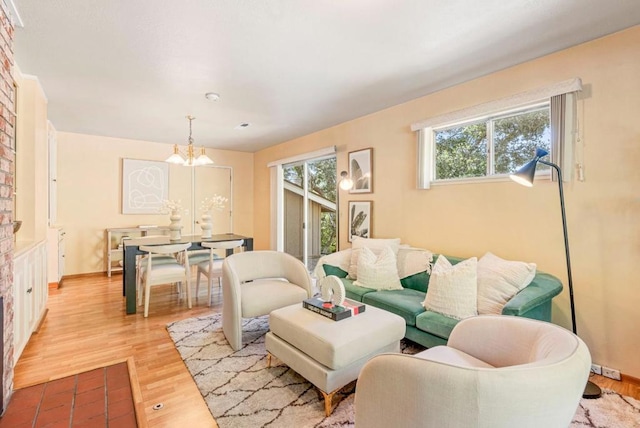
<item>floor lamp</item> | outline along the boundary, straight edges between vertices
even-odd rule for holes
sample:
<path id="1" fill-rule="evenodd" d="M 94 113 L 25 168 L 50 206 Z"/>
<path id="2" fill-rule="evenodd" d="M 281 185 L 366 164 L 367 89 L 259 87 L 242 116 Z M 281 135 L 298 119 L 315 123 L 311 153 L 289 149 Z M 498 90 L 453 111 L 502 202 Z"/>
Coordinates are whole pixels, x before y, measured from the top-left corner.
<path id="1" fill-rule="evenodd" d="M 509 177 L 518 183 L 529 187 L 533 186 L 536 168 L 538 163 L 547 165 L 554 169 L 557 173 L 563 229 L 568 281 L 571 312 L 572 328 L 573 333 L 577 335 L 572 275 L 568 238 L 563 190 L 563 184 L 562 173 L 560 167 L 554 163 L 543 160 L 540 158 L 547 156 L 548 152 L 537 147 L 535 158 L 527 163 Z M 601 388 L 589 380 L 582 397 L 593 399 L 601 396 Z"/>

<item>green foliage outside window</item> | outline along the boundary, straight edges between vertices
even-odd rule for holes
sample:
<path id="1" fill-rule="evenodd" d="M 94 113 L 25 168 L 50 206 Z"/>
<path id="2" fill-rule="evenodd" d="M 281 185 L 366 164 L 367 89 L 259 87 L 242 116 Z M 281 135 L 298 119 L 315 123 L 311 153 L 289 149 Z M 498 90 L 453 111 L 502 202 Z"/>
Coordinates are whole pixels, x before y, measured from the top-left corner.
<path id="1" fill-rule="evenodd" d="M 436 163 L 436 179 L 445 179 L 479 177 L 496 174 L 507 174 L 513 172 L 532 158 L 537 147 L 550 151 L 550 135 L 549 108 L 545 107 L 504 116 L 491 118 L 485 121 L 468 124 L 435 131 Z"/>
<path id="2" fill-rule="evenodd" d="M 477 177 L 486 175 L 487 169 L 487 144 L 486 125 L 483 123 L 448 129 L 436 132 L 436 179 L 464 178 L 469 177 Z"/>
<path id="3" fill-rule="evenodd" d="M 308 163 L 308 191 L 330 201 L 336 203 L 336 191 L 337 187 L 336 178 L 336 158 L 330 158 Z M 337 236 L 336 217 L 335 212 L 325 211 L 321 213 L 320 226 L 320 234 L 321 242 L 320 244 L 321 254 L 327 254 L 335 252 L 337 247 Z M 283 170 L 285 180 L 298 186 L 303 188 L 304 172 L 304 166 L 301 164 L 287 166 Z"/>
<path id="4" fill-rule="evenodd" d="M 321 254 L 328 254 L 336 252 L 337 248 L 337 238 L 336 234 L 337 230 L 336 223 L 336 212 L 322 212 L 321 217 Z"/>

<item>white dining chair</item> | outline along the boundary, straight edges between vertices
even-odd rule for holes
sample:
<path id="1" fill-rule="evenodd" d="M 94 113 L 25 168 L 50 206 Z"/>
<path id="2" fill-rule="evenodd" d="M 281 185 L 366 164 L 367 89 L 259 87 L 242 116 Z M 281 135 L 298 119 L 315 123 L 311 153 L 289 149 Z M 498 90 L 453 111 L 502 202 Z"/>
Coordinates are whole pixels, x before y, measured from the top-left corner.
<path id="1" fill-rule="evenodd" d="M 209 249 L 209 255 L 208 259 L 197 264 L 196 297 L 199 295 L 199 287 L 202 274 L 207 277 L 208 283 L 207 301 L 209 306 L 211 306 L 211 296 L 213 279 L 217 277 L 219 286 L 221 286 L 222 278 L 222 264 L 224 259 L 217 256 L 215 250 L 225 250 L 240 248 L 244 245 L 244 240 L 232 240 L 234 241 L 211 242 L 202 242 L 201 246 Z"/>
<path id="2" fill-rule="evenodd" d="M 200 263 L 209 260 L 209 255 L 210 251 L 207 249 L 203 250 L 193 250 L 189 251 L 189 256 L 190 264 L 192 267 L 196 266 Z"/>
<path id="3" fill-rule="evenodd" d="M 209 249 L 202 245 L 201 245 L 204 249 L 195 250 L 191 250 L 188 252 L 189 256 L 190 265 L 193 271 L 200 263 L 209 261 L 210 251 Z M 197 298 L 197 293 L 196 296 Z"/>
<path id="4" fill-rule="evenodd" d="M 155 285 L 165 284 L 178 282 L 184 283 L 187 295 L 188 308 L 192 308 L 191 301 L 190 279 L 191 275 L 187 249 L 191 246 L 191 242 L 182 244 L 152 245 L 140 246 L 140 250 L 144 251 L 148 253 L 148 260 L 141 274 L 141 279 L 144 286 L 144 317 L 148 316 L 149 303 L 150 299 L 150 288 Z M 173 262 L 168 262 L 156 263 L 157 258 L 169 255 L 173 255 L 180 256 L 182 261 L 175 257 Z"/>
<path id="5" fill-rule="evenodd" d="M 141 306 L 144 293 L 144 289 L 142 281 L 142 275 L 148 263 L 149 257 L 146 253 L 137 257 L 136 264 L 136 291 L 138 298 L 138 306 Z M 168 263 L 172 263 L 176 261 L 176 257 L 172 254 L 163 255 L 157 254 L 154 258 L 154 264 L 157 265 Z M 139 241 L 150 241 L 157 240 L 158 235 L 150 235 L 136 238 Z"/>

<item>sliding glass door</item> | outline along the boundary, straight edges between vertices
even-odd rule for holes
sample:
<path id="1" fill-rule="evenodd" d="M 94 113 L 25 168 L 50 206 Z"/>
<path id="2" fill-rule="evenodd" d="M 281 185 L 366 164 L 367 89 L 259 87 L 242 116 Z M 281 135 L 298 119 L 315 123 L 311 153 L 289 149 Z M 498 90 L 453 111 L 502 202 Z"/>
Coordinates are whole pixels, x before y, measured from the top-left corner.
<path id="1" fill-rule="evenodd" d="M 336 156 L 330 156 L 282 165 L 283 194 L 282 200 L 283 206 L 284 226 L 281 232 L 284 251 L 299 259 L 312 271 L 321 256 L 336 251 L 337 242 L 336 189 Z"/>

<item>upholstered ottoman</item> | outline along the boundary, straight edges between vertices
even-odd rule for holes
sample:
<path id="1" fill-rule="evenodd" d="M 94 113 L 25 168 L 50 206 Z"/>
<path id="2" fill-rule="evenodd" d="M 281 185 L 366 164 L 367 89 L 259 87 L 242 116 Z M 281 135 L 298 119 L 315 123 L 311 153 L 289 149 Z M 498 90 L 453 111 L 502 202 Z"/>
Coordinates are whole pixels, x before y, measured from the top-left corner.
<path id="1" fill-rule="evenodd" d="M 332 410 L 332 397 L 336 391 L 357 378 L 363 365 L 373 356 L 386 352 L 399 352 L 399 341 L 405 336 L 405 320 L 401 317 L 369 305 L 365 312 L 340 321 L 334 321 L 296 304 L 272 311 L 269 317 L 270 331 L 266 334 L 265 343 L 268 354 L 268 365 L 270 365 L 272 354 L 320 389 L 325 399 L 325 411 L 328 417 Z"/>

